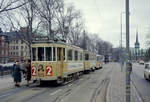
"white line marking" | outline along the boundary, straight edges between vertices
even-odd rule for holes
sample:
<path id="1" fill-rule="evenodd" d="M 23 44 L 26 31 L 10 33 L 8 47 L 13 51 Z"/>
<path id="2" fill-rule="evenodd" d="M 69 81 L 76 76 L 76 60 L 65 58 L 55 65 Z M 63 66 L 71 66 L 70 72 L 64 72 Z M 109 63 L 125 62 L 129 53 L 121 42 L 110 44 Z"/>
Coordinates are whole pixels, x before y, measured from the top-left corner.
<path id="1" fill-rule="evenodd" d="M 63 90 L 61 89 L 59 89 L 54 92 L 49 95 L 54 95 L 59 92 Z"/>

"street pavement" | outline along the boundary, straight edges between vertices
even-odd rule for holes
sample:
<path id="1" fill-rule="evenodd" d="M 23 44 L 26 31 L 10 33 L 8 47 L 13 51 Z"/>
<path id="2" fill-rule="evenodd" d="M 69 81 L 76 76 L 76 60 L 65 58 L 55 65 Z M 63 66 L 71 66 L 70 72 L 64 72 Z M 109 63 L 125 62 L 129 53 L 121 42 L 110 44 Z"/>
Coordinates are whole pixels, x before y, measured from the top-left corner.
<path id="1" fill-rule="evenodd" d="M 22 86 L 21 87 L 16 89 L 14 86 L 13 80 L 11 76 L 0 77 L 0 102 L 126 102 L 125 97 L 126 99 L 125 88 L 125 65 L 122 73 L 121 71 L 120 64 L 118 63 L 109 63 L 104 65 L 103 69 L 99 70 L 94 71 L 96 72 L 91 72 L 88 74 L 82 75 L 79 79 L 65 85 L 57 86 L 37 86 L 23 87 L 26 83 L 25 79 L 24 81 L 23 79 Z M 150 102 L 148 101 L 150 94 L 147 92 L 150 92 L 149 90 L 145 91 L 147 87 L 148 88 L 150 84 L 149 82 L 143 79 L 143 72 L 142 68 L 140 69 L 138 68 L 142 66 L 138 66 L 137 64 L 133 65 L 133 72 L 131 75 L 132 82 L 131 83 L 131 102 Z M 143 86 L 141 85 L 145 85 L 140 82 L 145 81 L 147 86 Z M 7 92 L 3 94 L 1 90 L 7 90 Z M 146 94 L 142 94 L 146 91 Z M 144 91 L 140 92 L 142 91 L 144 87 Z M 145 101 L 142 100 L 145 99 Z M 143 81 L 138 81 L 141 80 Z"/>
<path id="2" fill-rule="evenodd" d="M 9 89 L 15 88 L 14 84 L 15 86 L 15 84 L 13 80 L 13 77 L 10 75 L 3 75 L 5 76 L 0 76 L 0 91 L 6 90 Z M 27 80 L 26 82 L 25 78 L 22 77 L 22 82 L 20 84 L 21 86 L 25 86 L 27 84 Z M 32 84 L 32 81 L 30 81 L 30 84 Z"/>
<path id="3" fill-rule="evenodd" d="M 12 79 L 11 75 L 7 75 L 5 76 L 1 76 L 0 79 L 0 90 L 3 90 L 7 88 L 12 88 L 14 86 L 13 77 Z"/>
<path id="4" fill-rule="evenodd" d="M 146 80 L 145 81 L 144 74 L 144 65 L 139 65 L 138 63 L 134 63 L 136 64 L 133 64 L 133 73 L 131 74 L 131 78 L 137 91 L 141 98 L 142 102 L 150 102 L 150 81 Z"/>
<path id="5" fill-rule="evenodd" d="M 112 71 L 112 74 L 110 82 L 108 87 L 107 96 L 107 102 L 126 102 L 126 88 L 125 90 L 126 86 L 126 82 L 125 84 L 126 80 L 125 82 L 126 74 L 125 76 L 126 70 L 126 66 L 123 67 L 123 71 L 121 71 L 121 68 L 119 64 L 117 62 Z M 131 87 L 130 85 L 131 91 L 131 95 L 130 99 L 131 97 L 131 102 L 142 102 L 141 99 L 141 98 L 137 91 L 132 82 L 131 83 Z"/>

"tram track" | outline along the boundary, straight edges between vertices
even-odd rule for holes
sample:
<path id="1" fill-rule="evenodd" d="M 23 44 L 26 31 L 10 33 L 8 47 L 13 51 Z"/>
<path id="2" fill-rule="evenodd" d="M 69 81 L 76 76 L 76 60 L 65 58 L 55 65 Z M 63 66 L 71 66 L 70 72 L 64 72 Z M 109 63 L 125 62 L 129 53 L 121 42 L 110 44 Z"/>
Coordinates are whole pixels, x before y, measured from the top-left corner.
<path id="1" fill-rule="evenodd" d="M 104 74 L 106 75 L 108 75 L 103 78 L 102 79 L 98 85 L 98 86 L 93 93 L 92 97 L 91 98 L 90 102 L 99 102 L 99 101 L 103 102 L 107 102 L 106 95 L 107 95 L 107 91 L 110 80 L 110 76 L 113 69 L 113 66 L 111 66 L 111 69 L 107 70 L 109 71 Z"/>
<path id="2" fill-rule="evenodd" d="M 93 79 L 90 78 L 94 75 L 95 75 L 95 72 L 91 72 L 90 74 L 87 74 L 80 76 L 80 78 L 76 80 L 71 81 L 67 83 L 65 83 L 59 87 L 60 86 L 55 87 L 51 87 L 47 86 L 49 87 L 33 86 L 27 87 L 25 86 L 9 90 L 9 91 L 2 93 L 0 93 L 0 100 L 4 98 L 5 99 L 6 97 L 6 101 L 0 101 L 3 102 L 29 102 L 27 101 L 31 102 L 35 100 L 33 99 L 36 98 L 39 96 L 43 96 L 43 93 L 48 94 L 49 94 L 49 98 L 54 96 L 57 97 L 52 100 L 49 101 L 52 102 L 59 102 L 64 98 L 72 93 L 76 87 L 81 85 L 82 84 L 86 82 L 90 82 L 88 81 Z M 21 97 L 20 100 L 22 101 L 14 101 L 10 99 L 14 99 L 15 95 L 23 92 L 25 91 L 34 91 L 32 95 L 30 92 L 30 96 L 26 97 Z M 104 70 L 100 70 L 100 72 L 96 71 L 97 75 L 102 74 Z M 107 80 L 105 80 L 104 79 L 103 84 L 107 83 Z M 96 93 L 99 94 L 101 91 L 100 90 Z M 58 94 L 62 93 L 61 94 L 61 95 Z M 59 90 L 62 89 L 61 91 Z M 3 94 L 4 96 L 1 95 Z M 36 91 L 38 92 L 35 92 Z"/>
<path id="3" fill-rule="evenodd" d="M 63 92 L 61 96 L 57 96 L 52 102 L 65 102 L 64 100 L 66 99 L 64 98 L 68 96 L 69 98 L 69 95 L 73 95 L 74 91 L 78 90 L 79 89 L 83 86 L 86 84 L 90 85 L 89 88 L 96 90 L 94 91 L 91 99 L 90 102 L 96 102 L 97 97 L 100 93 L 101 94 L 102 91 L 106 91 L 104 92 L 105 94 L 105 101 L 106 99 L 106 95 L 108 84 L 109 86 L 110 77 L 106 77 L 102 79 L 100 83 L 99 83 L 97 88 L 93 87 L 95 86 L 96 83 L 97 85 L 98 80 L 92 80 L 96 78 L 96 77 L 100 77 L 103 73 L 104 76 L 103 72 L 106 70 L 99 70 L 101 71 L 96 71 L 96 74 L 95 72 L 88 74 L 88 76 L 76 83 L 76 85 L 72 88 L 68 89 Z M 112 67 L 110 71 L 110 68 L 107 73 L 108 75 L 109 76 L 112 70 Z M 94 77 L 93 75 L 94 73 Z M 83 83 L 84 85 L 82 85 Z"/>

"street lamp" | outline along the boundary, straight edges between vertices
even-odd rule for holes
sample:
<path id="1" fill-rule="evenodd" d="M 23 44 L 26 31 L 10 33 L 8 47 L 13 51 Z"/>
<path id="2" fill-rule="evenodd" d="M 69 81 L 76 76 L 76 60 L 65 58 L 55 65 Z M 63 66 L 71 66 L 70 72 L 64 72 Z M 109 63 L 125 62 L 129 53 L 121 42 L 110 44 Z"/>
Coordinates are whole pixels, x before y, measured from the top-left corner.
<path id="1" fill-rule="evenodd" d="M 120 28 L 121 26 L 120 31 L 120 58 L 121 68 L 121 72 L 123 68 L 123 64 L 122 53 L 122 15 L 126 13 L 125 12 L 121 12 L 120 15 Z"/>
<path id="2" fill-rule="evenodd" d="M 120 46 L 122 50 L 122 15 L 126 13 L 125 12 L 121 12 L 120 15 L 120 28 L 121 26 L 120 31 L 120 39 L 121 37 L 120 42 Z"/>

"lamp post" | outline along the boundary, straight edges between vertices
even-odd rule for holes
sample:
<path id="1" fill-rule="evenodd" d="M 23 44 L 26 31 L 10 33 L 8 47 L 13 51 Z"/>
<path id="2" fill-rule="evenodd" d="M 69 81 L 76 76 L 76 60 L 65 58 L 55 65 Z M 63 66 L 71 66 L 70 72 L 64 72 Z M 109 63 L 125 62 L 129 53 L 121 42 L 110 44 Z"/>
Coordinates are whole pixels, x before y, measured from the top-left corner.
<path id="1" fill-rule="evenodd" d="M 130 96 L 131 92 L 130 87 L 130 74 L 132 70 L 132 63 L 130 61 L 130 42 L 129 37 L 130 33 L 129 30 L 130 32 L 129 27 L 130 29 L 129 24 L 129 0 L 126 0 L 126 59 L 127 57 L 126 62 L 126 102 L 130 102 Z"/>
<path id="2" fill-rule="evenodd" d="M 121 12 L 120 15 L 120 59 L 121 67 L 121 71 L 122 73 L 123 65 L 123 61 L 122 56 L 123 58 L 122 49 L 122 15 L 126 13 L 125 12 Z"/>

